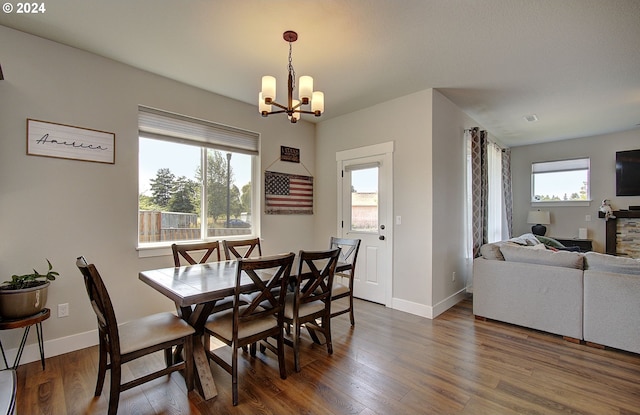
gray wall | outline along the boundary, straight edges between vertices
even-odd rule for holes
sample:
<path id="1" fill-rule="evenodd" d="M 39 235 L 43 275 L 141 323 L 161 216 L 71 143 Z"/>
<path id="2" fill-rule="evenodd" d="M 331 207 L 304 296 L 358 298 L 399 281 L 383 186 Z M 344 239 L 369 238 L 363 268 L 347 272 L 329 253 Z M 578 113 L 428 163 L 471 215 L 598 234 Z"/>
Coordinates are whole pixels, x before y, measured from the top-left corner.
<path id="1" fill-rule="evenodd" d="M 83 347 L 98 339 L 92 331 L 96 325 L 75 260 L 77 255 L 85 255 L 101 272 L 110 291 L 120 322 L 158 311 L 173 309 L 173 303 L 138 280 L 138 271 L 173 265 L 170 255 L 140 259 L 137 249 L 138 147 L 137 124 L 137 108 L 139 104 L 171 111 L 261 133 L 261 171 L 270 165 L 272 170 L 307 174 L 302 166 L 277 162 L 281 145 L 300 148 L 302 162 L 315 177 L 315 126 L 304 121 L 292 126 L 284 117 L 260 118 L 256 106 L 216 95 L 85 52 L 0 26 L 0 53 L 5 80 L 0 81 L 0 243 L 0 281 L 15 273 L 25 273 L 35 267 L 39 270 L 46 269 L 45 258 L 49 258 L 61 275 L 49 290 L 48 306 L 53 309 L 52 318 L 43 324 L 48 356 Z M 26 155 L 26 118 L 42 120 L 112 132 L 116 134 L 115 165 L 30 156 Z M 313 247 L 314 220 L 312 215 L 283 216 L 261 214 L 261 229 L 266 254 Z M 17 347 L 19 333 L 15 330 L 0 333 L 5 349 Z M 56 306 L 61 303 L 69 303 L 70 317 L 56 318 Z M 22 360 L 28 362 L 30 348 Z M 257 92 L 261 80 L 255 79 Z"/>
<path id="2" fill-rule="evenodd" d="M 318 189 L 318 196 L 327 207 L 316 214 L 316 232 L 317 244 L 326 241 L 337 228 L 336 152 L 391 141 L 395 142 L 394 161 L 394 187 L 393 216 L 402 216 L 402 225 L 394 225 L 392 305 L 387 306 L 429 317 L 437 315 L 455 303 L 464 289 L 470 271 L 464 257 L 464 129 L 477 125 L 438 91 L 426 90 L 320 123 L 317 128 L 316 166 L 319 176 L 326 178 Z M 451 278 L 454 271 L 458 274 L 455 282 Z"/>
<path id="3" fill-rule="evenodd" d="M 640 129 L 625 132 L 567 140 L 550 143 L 516 147 L 512 148 L 512 167 L 514 210 L 513 220 L 515 236 L 531 231 L 531 225 L 526 223 L 528 210 L 536 209 L 530 204 L 531 184 L 531 163 L 535 162 L 587 157 L 591 158 L 591 172 L 590 176 L 592 201 L 590 206 L 578 207 L 567 206 L 549 207 L 541 207 L 540 210 L 550 210 L 552 224 L 547 225 L 547 236 L 569 238 L 578 237 L 578 228 L 588 228 L 588 238 L 593 239 L 594 251 L 605 252 L 605 221 L 598 218 L 598 212 L 602 199 L 610 199 L 614 209 L 627 209 L 629 205 L 640 205 L 640 196 L 615 197 L 615 151 L 640 149 Z M 585 215 L 591 215 L 591 222 L 585 221 Z"/>

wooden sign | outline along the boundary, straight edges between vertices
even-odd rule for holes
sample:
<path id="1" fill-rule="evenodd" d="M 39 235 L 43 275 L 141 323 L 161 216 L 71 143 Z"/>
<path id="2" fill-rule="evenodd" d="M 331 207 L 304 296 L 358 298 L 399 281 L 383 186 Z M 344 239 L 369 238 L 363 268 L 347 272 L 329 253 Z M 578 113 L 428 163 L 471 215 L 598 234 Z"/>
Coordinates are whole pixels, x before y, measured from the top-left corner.
<path id="1" fill-rule="evenodd" d="M 113 133 L 30 119 L 27 119 L 27 154 L 32 155 L 113 164 L 115 164 L 115 134 Z"/>
<path id="2" fill-rule="evenodd" d="M 289 162 L 300 163 L 300 150 L 296 148 L 287 147 L 285 146 L 281 146 L 281 155 L 280 160 Z"/>

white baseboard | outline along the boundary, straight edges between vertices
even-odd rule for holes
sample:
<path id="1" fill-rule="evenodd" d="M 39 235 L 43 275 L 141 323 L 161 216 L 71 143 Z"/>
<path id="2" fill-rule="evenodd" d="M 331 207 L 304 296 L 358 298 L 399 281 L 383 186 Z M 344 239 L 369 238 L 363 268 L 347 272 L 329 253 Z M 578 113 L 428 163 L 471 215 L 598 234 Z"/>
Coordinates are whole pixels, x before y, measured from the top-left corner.
<path id="1" fill-rule="evenodd" d="M 44 352 L 45 358 L 56 356 L 96 345 L 98 344 L 98 335 L 96 329 L 91 331 L 77 334 L 61 338 L 49 340 L 44 342 Z M 25 346 L 22 356 L 20 360 L 20 364 L 30 363 L 40 360 L 40 355 L 38 343 L 36 342 Z M 5 350 L 7 361 L 10 366 L 13 365 L 18 350 L 18 348 Z"/>
<path id="2" fill-rule="evenodd" d="M 393 299 L 392 308 L 412 314 L 431 319 L 433 319 L 467 297 L 466 289 L 462 289 L 440 302 L 434 306 L 430 306 L 396 298 Z"/>

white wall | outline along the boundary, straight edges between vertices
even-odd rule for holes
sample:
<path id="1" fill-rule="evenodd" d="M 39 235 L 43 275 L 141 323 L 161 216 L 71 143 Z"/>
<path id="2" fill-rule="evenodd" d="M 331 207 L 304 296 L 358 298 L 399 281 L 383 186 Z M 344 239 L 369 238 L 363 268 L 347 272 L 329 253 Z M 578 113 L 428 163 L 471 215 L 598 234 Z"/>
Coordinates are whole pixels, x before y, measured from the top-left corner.
<path id="1" fill-rule="evenodd" d="M 140 104 L 200 118 L 261 133 L 261 171 L 279 158 L 280 145 L 300 148 L 302 162 L 315 176 L 314 125 L 306 122 L 291 125 L 284 117 L 261 118 L 255 106 L 210 93 L 85 52 L 0 26 L 0 54 L 5 80 L 0 81 L 0 270 L 1 281 L 13 274 L 46 269 L 45 258 L 49 258 L 61 275 L 49 290 L 48 306 L 53 310 L 52 317 L 43 324 L 47 356 L 83 347 L 87 337 L 81 334 L 95 329 L 96 325 L 75 260 L 78 255 L 84 255 L 99 268 L 110 291 L 119 321 L 123 321 L 161 310 L 173 310 L 173 304 L 138 280 L 138 271 L 173 265 L 170 256 L 139 259 L 137 248 L 137 108 Z M 115 165 L 30 156 L 26 155 L 26 118 L 31 118 L 112 132 L 116 134 Z M 265 254 L 301 249 L 312 246 L 314 219 L 312 215 L 285 216 L 261 214 L 261 233 Z M 21 333 L 16 330 L 0 333 L 5 349 L 16 348 Z M 271 170 L 307 174 L 303 167 L 278 162 L 272 165 Z M 70 317 L 58 319 L 56 313 L 58 303 L 69 303 Z M 27 349 L 23 362 L 31 358 Z M 256 79 L 256 92 L 260 82 Z"/>
<path id="2" fill-rule="evenodd" d="M 456 302 L 465 285 L 464 250 L 462 234 L 464 199 L 464 161 L 463 130 L 473 125 L 469 118 L 437 91 L 425 90 L 340 117 L 319 123 L 316 132 L 316 163 L 318 175 L 324 178 L 318 189 L 318 197 L 326 207 L 316 215 L 316 244 L 324 244 L 337 230 L 336 152 L 391 141 L 395 142 L 394 161 L 394 189 L 393 216 L 402 216 L 402 225 L 394 225 L 393 303 L 388 306 L 428 317 L 437 315 Z M 452 271 L 457 271 L 457 281 L 451 282 Z"/>
<path id="3" fill-rule="evenodd" d="M 588 238 L 593 239 L 594 251 L 605 252 L 605 221 L 598 218 L 598 212 L 602 199 L 610 199 L 614 209 L 627 209 L 629 205 L 640 205 L 640 196 L 615 197 L 615 151 L 640 149 L 640 129 L 630 131 L 561 141 L 550 143 L 516 147 L 512 148 L 512 168 L 514 207 L 513 222 L 515 236 L 531 231 L 531 225 L 526 223 L 527 212 L 535 208 L 530 204 L 531 192 L 531 163 L 535 162 L 587 157 L 591 159 L 591 205 L 584 207 L 571 207 L 565 206 L 540 208 L 551 212 L 551 224 L 547 226 L 547 236 L 554 236 L 562 238 L 578 237 L 578 228 L 588 228 Z M 585 215 L 591 215 L 591 222 L 585 221 Z"/>

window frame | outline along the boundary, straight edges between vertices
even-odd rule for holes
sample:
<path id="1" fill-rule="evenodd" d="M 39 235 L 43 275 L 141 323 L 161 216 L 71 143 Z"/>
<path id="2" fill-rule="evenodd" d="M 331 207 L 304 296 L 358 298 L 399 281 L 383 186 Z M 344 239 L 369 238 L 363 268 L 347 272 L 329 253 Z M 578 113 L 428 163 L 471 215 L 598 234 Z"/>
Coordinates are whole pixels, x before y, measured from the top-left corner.
<path id="1" fill-rule="evenodd" d="M 261 202 L 260 197 L 260 134 L 207 121 L 145 107 L 139 106 L 139 119 L 138 142 L 142 139 L 170 142 L 181 145 L 187 145 L 199 148 L 200 156 L 197 162 L 206 172 L 207 154 L 208 150 L 216 150 L 221 152 L 242 153 L 250 156 L 251 164 L 251 233 L 236 236 L 232 235 L 204 237 L 208 214 L 206 207 L 206 201 L 209 196 L 206 192 L 206 174 L 200 184 L 201 188 L 201 204 L 200 208 L 201 234 L 201 239 L 186 240 L 182 242 L 212 241 L 226 239 L 252 238 L 260 237 Z M 166 255 L 171 254 L 171 244 L 179 241 L 141 242 L 138 234 L 136 240 L 136 248 L 139 253 L 139 257 L 146 257 Z M 193 131 L 198 132 L 203 131 L 203 137 L 193 137 Z M 138 164 L 137 180 L 140 181 L 140 168 Z M 139 234 L 140 224 L 138 218 L 136 233 Z M 191 121 L 194 127 L 192 131 L 188 131 Z M 138 198 L 137 208 L 139 217 L 140 206 Z"/>
<path id="2" fill-rule="evenodd" d="M 532 206 L 544 207 L 555 206 L 590 206 L 591 202 L 591 162 L 590 157 L 580 157 L 576 158 L 572 158 L 531 162 L 530 191 L 530 202 Z M 587 175 L 586 190 L 586 199 L 574 200 L 535 200 L 535 174 L 552 173 L 571 172 L 573 171 L 586 171 Z"/>

